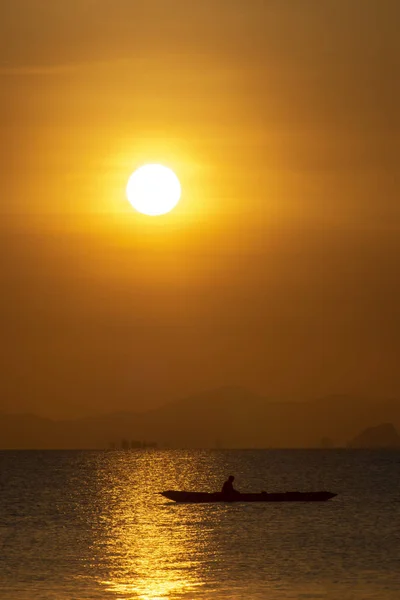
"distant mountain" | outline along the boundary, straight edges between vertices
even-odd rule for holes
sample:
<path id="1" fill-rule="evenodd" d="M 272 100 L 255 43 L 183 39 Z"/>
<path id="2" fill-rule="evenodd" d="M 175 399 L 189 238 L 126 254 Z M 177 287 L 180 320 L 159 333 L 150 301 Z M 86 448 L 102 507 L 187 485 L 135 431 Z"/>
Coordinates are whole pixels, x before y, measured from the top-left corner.
<path id="1" fill-rule="evenodd" d="M 260 448 L 321 447 L 321 438 L 335 440 L 335 446 L 344 446 L 362 430 L 381 422 L 389 422 L 400 428 L 400 402 L 396 400 L 363 399 L 346 396 L 335 396 L 309 401 L 285 401 L 268 399 L 242 388 L 227 387 L 194 395 L 144 413 L 119 412 L 74 420 L 55 421 L 31 415 L 18 415 L 0 414 L 0 448 L 107 448 L 113 442 L 118 448 L 123 440 L 155 441 L 162 447 L 181 447 Z"/>
<path id="2" fill-rule="evenodd" d="M 400 436 L 393 424 L 388 423 L 387 423 L 373 427 L 367 428 L 354 438 L 348 446 L 352 448 L 400 448 Z"/>

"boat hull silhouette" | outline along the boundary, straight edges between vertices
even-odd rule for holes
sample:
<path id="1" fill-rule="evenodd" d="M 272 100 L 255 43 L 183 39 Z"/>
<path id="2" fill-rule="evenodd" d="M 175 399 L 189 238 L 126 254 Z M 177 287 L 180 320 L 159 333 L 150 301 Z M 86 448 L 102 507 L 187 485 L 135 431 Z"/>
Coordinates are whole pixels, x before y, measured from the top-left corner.
<path id="1" fill-rule="evenodd" d="M 309 492 L 295 492 L 273 493 L 262 492 L 260 493 L 239 493 L 226 496 L 220 492 L 209 493 L 205 492 L 194 492 L 169 490 L 161 492 L 161 495 L 170 500 L 180 503 L 206 503 L 227 502 L 231 503 L 244 502 L 317 502 L 326 501 L 338 495 L 329 491 Z"/>

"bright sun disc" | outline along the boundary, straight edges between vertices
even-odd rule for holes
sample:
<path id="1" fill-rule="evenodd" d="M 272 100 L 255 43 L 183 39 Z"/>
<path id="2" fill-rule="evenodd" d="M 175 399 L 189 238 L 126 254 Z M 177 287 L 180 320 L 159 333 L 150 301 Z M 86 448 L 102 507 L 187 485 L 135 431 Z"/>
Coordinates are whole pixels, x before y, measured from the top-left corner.
<path id="1" fill-rule="evenodd" d="M 172 170 L 164 166 L 157 164 L 148 164 L 139 168 L 133 173 L 129 179 L 126 190 L 127 197 L 132 206 L 139 212 L 151 216 L 158 216 L 170 212 L 179 202 L 181 195 L 181 186 L 178 178 Z"/>

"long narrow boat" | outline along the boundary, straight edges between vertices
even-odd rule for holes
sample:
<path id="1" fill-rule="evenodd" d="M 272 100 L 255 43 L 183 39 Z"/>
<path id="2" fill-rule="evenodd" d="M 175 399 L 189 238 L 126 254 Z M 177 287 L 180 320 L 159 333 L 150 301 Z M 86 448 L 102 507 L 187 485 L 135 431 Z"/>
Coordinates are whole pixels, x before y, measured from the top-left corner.
<path id="1" fill-rule="evenodd" d="M 274 493 L 260 492 L 262 493 L 239 493 L 227 496 L 219 492 L 210 493 L 204 492 L 194 492 L 169 490 L 160 492 L 162 496 L 179 503 L 205 503 L 228 502 L 282 502 L 317 502 L 326 501 L 338 495 L 329 491 L 309 492 L 296 492 Z"/>

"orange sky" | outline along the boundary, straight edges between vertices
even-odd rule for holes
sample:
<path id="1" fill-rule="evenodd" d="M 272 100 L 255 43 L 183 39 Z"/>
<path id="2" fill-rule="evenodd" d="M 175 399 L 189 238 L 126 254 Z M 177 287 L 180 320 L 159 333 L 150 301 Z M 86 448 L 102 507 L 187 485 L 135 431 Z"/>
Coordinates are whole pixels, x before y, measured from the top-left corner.
<path id="1" fill-rule="evenodd" d="M 3 0 L 0 9 L 0 83 L 1 163 L 0 246 L 2 251 L 0 314 L 2 336 L 0 386 L 0 409 L 60 416 L 121 409 L 145 408 L 194 391 L 225 385 L 243 385 L 268 395 L 312 395 L 341 392 L 387 395 L 400 394 L 398 363 L 400 341 L 399 225 L 400 43 L 398 33 L 400 10 L 397 0 L 250 0 L 206 0 L 196 3 L 185 0 Z M 172 214 L 153 219 L 135 214 L 125 199 L 125 186 L 131 171 L 144 162 L 161 162 L 174 168 L 183 185 L 182 202 Z"/>

